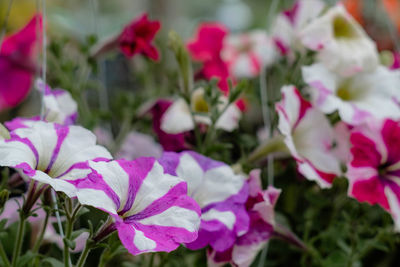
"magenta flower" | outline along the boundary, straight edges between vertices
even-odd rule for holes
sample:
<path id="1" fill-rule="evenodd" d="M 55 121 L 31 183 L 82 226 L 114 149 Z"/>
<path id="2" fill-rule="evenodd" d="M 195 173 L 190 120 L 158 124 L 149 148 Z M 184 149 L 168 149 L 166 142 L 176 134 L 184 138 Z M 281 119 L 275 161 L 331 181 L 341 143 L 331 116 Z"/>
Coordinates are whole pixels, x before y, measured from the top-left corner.
<path id="1" fill-rule="evenodd" d="M 243 176 L 234 173 L 232 168 L 223 163 L 203 156 L 191 151 L 186 151 L 178 154 L 170 152 L 165 153 L 159 161 L 164 166 L 166 173 L 177 176 L 185 180 L 188 184 L 188 194 L 197 201 L 202 211 L 201 220 L 198 239 L 191 242 L 186 242 L 187 247 L 194 250 L 202 248 L 209 245 L 216 251 L 223 251 L 232 246 L 235 241 L 237 236 L 241 235 L 247 231 L 249 220 L 245 208 L 245 203 L 248 196 L 248 189 Z"/>
<path id="2" fill-rule="evenodd" d="M 0 49 L 0 111 L 9 108 L 14 107 L 21 103 L 28 94 L 31 87 L 33 76 L 36 70 L 35 63 L 37 39 L 38 41 L 37 30 L 42 31 L 42 18 L 40 14 L 35 15 L 27 25 L 18 32 L 5 38 Z"/>
<path id="3" fill-rule="evenodd" d="M 259 252 L 272 236 L 274 232 L 275 222 L 275 215 L 274 208 L 281 191 L 270 185 L 267 190 L 262 190 L 260 175 L 260 170 L 253 170 L 250 174 L 248 182 L 249 188 L 249 197 L 246 203 L 246 209 L 250 218 L 250 224 L 249 229 L 244 235 L 237 237 L 237 238 L 233 246 L 221 253 L 211 249 L 208 252 L 208 256 L 209 266 L 222 266 L 226 263 L 231 263 L 233 266 L 246 267 L 250 266 Z"/>
<path id="4" fill-rule="evenodd" d="M 148 57 L 153 60 L 159 60 L 160 56 L 158 51 L 156 47 L 152 43 L 154 38 L 156 34 L 160 29 L 161 25 L 159 21 L 150 21 L 146 13 L 137 18 L 136 18 L 129 23 L 123 30 L 118 39 L 119 43 L 119 46 L 123 54 L 128 57 L 132 57 L 137 54 L 142 54 Z"/>
<path id="5" fill-rule="evenodd" d="M 184 133 L 172 134 L 167 133 L 161 129 L 161 121 L 164 114 L 167 110 L 173 103 L 173 101 L 165 99 L 158 99 L 155 103 L 151 103 L 151 107 L 147 110 L 152 114 L 153 118 L 153 130 L 156 134 L 159 142 L 162 146 L 165 151 L 173 151 L 178 152 L 189 148 L 186 141 L 184 137 L 192 135 L 188 132 Z"/>
<path id="6" fill-rule="evenodd" d="M 349 195 L 355 198 L 359 201 L 371 204 L 378 204 L 392 215 L 395 225 L 396 230 L 400 231 L 400 187 L 399 183 L 400 175 L 400 122 L 387 119 L 378 123 L 356 127 L 351 134 L 350 140 L 352 145 L 351 151 L 352 159 L 348 166 L 347 176 L 350 184 L 349 189 Z"/>
<path id="7" fill-rule="evenodd" d="M 93 239 L 97 240 L 116 230 L 123 245 L 134 255 L 147 252 L 162 251 L 170 252 L 178 247 L 180 243 L 187 243 L 196 239 L 199 225 L 200 209 L 194 200 L 187 196 L 187 184 L 179 178 L 165 173 L 162 167 L 154 158 L 140 158 L 133 161 L 121 160 L 106 162 L 90 162 L 90 166 L 98 173 L 77 184 L 78 189 L 77 196 L 79 201 L 83 204 L 90 205 L 109 213 L 114 221 Z"/>
<path id="8" fill-rule="evenodd" d="M 224 25 L 217 23 L 203 23 L 198 28 L 196 36 L 187 43 L 187 47 L 193 59 L 201 62 L 204 65 L 200 71 L 200 75 L 209 80 L 213 78 L 219 78 L 218 84 L 219 88 L 225 93 L 229 93 L 229 88 L 227 80 L 229 76 L 229 71 L 227 63 L 222 59 L 221 54 L 224 44 L 224 40 L 228 33 L 228 29 Z"/>

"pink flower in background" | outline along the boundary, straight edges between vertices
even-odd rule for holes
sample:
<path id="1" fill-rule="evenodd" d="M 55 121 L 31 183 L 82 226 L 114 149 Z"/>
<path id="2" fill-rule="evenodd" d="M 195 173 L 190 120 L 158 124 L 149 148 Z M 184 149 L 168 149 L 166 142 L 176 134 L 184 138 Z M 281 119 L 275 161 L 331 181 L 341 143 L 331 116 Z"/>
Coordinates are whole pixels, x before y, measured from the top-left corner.
<path id="1" fill-rule="evenodd" d="M 169 252 L 176 249 L 180 243 L 191 242 L 197 238 L 200 221 L 200 209 L 196 202 L 187 195 L 187 183 L 180 178 L 165 173 L 163 168 L 154 158 L 140 158 L 133 161 L 121 160 L 106 162 L 90 162 L 90 166 L 98 173 L 76 185 L 78 189 L 77 194 L 78 200 L 83 204 L 93 206 L 110 214 L 114 221 L 104 230 L 104 235 L 117 230 L 121 241 L 131 254 L 135 255 L 147 252 L 164 251 Z"/>
<path id="2" fill-rule="evenodd" d="M 40 14 L 35 15 L 27 25 L 18 32 L 6 37 L 1 45 L 0 52 L 0 111 L 5 109 L 14 107 L 21 103 L 25 99 L 28 94 L 32 84 L 33 76 L 36 70 L 35 62 L 36 56 L 36 47 L 40 42 L 37 33 L 41 34 L 42 30 L 42 18 Z"/>
<path id="3" fill-rule="evenodd" d="M 247 182 L 249 187 L 249 196 L 246 203 L 246 209 L 250 218 L 249 230 L 245 234 L 238 237 L 237 238 L 233 246 L 224 251 L 220 252 L 210 249 L 208 251 L 208 266 L 222 266 L 227 263 L 231 263 L 233 266 L 246 267 L 250 266 L 259 252 L 272 236 L 274 232 L 275 222 L 275 215 L 274 208 L 281 191 L 270 185 L 264 192 L 262 189 L 260 174 L 261 170 L 253 170 L 250 174 Z"/>
<path id="4" fill-rule="evenodd" d="M 201 62 L 205 62 L 214 60 L 219 57 L 223 47 L 224 40 L 228 33 L 228 29 L 223 25 L 219 23 L 210 23 L 203 23 L 198 27 L 196 37 L 188 41 L 187 46 L 189 51 L 194 59 Z"/>
<path id="5" fill-rule="evenodd" d="M 224 95 L 229 95 L 229 85 L 228 81 L 229 77 L 235 84 L 235 78 L 230 72 L 228 64 L 222 57 L 222 51 L 224 48 L 225 40 L 229 32 L 225 26 L 219 23 L 210 23 L 203 23 L 198 27 L 196 36 L 187 42 L 187 47 L 189 52 L 193 59 L 202 63 L 203 65 L 197 76 L 197 77 L 209 80 L 215 78 L 219 79 L 217 85 Z M 239 99 L 235 104 L 240 110 L 244 111 L 246 108 L 246 103 L 244 99 Z"/>
<path id="6" fill-rule="evenodd" d="M 200 71 L 200 75 L 209 80 L 213 78 L 219 78 L 218 84 L 219 88 L 225 93 L 229 92 L 228 80 L 229 76 L 229 71 L 227 63 L 222 59 L 221 54 L 224 44 L 224 39 L 229 33 L 227 28 L 223 25 L 219 23 L 202 23 L 197 30 L 196 37 L 188 41 L 187 47 L 193 59 L 201 62 L 204 65 Z"/>
<path id="7" fill-rule="evenodd" d="M 324 2 L 320 0 L 297 0 L 292 7 L 292 8 L 282 12 L 277 16 L 273 25 L 272 26 L 272 32 L 271 34 L 277 49 L 280 51 L 281 55 L 285 55 L 292 54 L 294 50 L 300 50 L 303 48 L 300 42 L 299 38 L 299 34 L 304 27 L 321 13 L 325 6 Z"/>
<path id="8" fill-rule="evenodd" d="M 260 73 L 261 69 L 272 64 L 276 58 L 276 53 L 272 39 L 262 30 L 254 30 L 243 34 L 231 35 L 226 38 L 222 53 L 222 57 L 227 63 L 232 74 L 236 77 L 242 78 L 243 77 L 257 77 Z"/>
<path id="9" fill-rule="evenodd" d="M 153 40 L 156 34 L 160 30 L 161 26 L 160 21 L 150 21 L 147 14 L 143 14 L 138 18 L 136 18 L 126 26 L 123 30 L 118 39 L 120 50 L 128 57 L 132 57 L 137 54 L 142 54 L 148 57 L 153 60 L 159 60 L 160 56 L 158 50 L 153 44 Z"/>
<path id="10" fill-rule="evenodd" d="M 126 137 L 123 142 L 120 149 L 116 154 L 115 158 L 123 158 L 129 160 L 133 160 L 140 157 L 150 157 L 159 158 L 162 154 L 163 151 L 161 145 L 155 142 L 152 136 L 145 134 L 133 131 L 131 131 Z"/>
<path id="11" fill-rule="evenodd" d="M 176 175 L 186 181 L 188 185 L 188 195 L 192 197 L 199 205 L 201 209 L 201 221 L 198 238 L 192 242 L 187 242 L 186 246 L 190 249 L 196 250 L 209 245 L 216 251 L 223 251 L 232 246 L 235 241 L 237 236 L 243 235 L 248 229 L 249 220 L 245 208 L 245 203 L 248 196 L 248 189 L 244 177 L 233 172 L 232 168 L 222 162 L 216 161 L 191 151 L 178 153 L 166 152 L 159 160 L 166 172 L 172 175 Z"/>
<path id="12" fill-rule="evenodd" d="M 330 70 L 335 72 L 343 76 L 350 76 L 358 72 L 375 70 L 379 63 L 378 52 L 375 44 L 351 15 L 346 10 L 341 3 L 331 8 L 320 17 L 315 19 L 304 28 L 300 34 L 300 38 L 305 47 L 317 52 L 317 58 L 322 63 Z"/>
<path id="13" fill-rule="evenodd" d="M 357 127 L 352 131 L 350 140 L 352 145 L 351 151 L 352 159 L 348 166 L 347 176 L 349 180 L 349 195 L 362 202 L 367 202 L 370 204 L 378 204 L 392 215 L 395 225 L 396 230 L 400 232 L 400 132 L 400 122 L 391 120 L 384 120 Z"/>
<path id="14" fill-rule="evenodd" d="M 333 129 L 328 120 L 323 113 L 315 108 L 301 96 L 300 92 L 293 86 L 285 86 L 281 89 L 282 93 L 282 100 L 276 104 L 276 110 L 279 116 L 279 123 L 278 127 L 280 131 L 284 136 L 284 141 L 292 155 L 297 161 L 299 172 L 304 175 L 307 179 L 316 181 L 322 187 L 330 187 L 335 177 L 341 175 L 339 161 L 335 156 L 333 151 L 335 140 L 335 134 Z"/>
<path id="15" fill-rule="evenodd" d="M 363 123 L 372 118 L 380 119 L 389 118 L 396 119 L 400 118 L 400 108 L 398 101 L 400 98 L 400 72 L 391 70 L 383 66 L 379 66 L 370 72 L 365 72 L 357 73 L 351 76 L 344 77 L 330 70 L 321 63 L 316 63 L 310 66 L 303 66 L 302 71 L 304 81 L 310 86 L 309 90 L 313 102 L 323 113 L 330 114 L 338 110 L 341 119 L 345 122 L 351 125 L 358 125 Z"/>
<path id="16" fill-rule="evenodd" d="M 166 111 L 173 103 L 173 101 L 165 99 L 158 99 L 155 103 L 151 103 L 151 107 L 146 107 L 146 112 L 150 112 L 153 117 L 153 130 L 156 134 L 159 142 L 162 146 L 165 151 L 181 151 L 189 148 L 189 146 L 185 140 L 185 137 L 190 137 L 191 134 L 188 132 L 184 133 L 172 134 L 167 133 L 161 129 L 161 121 L 163 116 Z"/>

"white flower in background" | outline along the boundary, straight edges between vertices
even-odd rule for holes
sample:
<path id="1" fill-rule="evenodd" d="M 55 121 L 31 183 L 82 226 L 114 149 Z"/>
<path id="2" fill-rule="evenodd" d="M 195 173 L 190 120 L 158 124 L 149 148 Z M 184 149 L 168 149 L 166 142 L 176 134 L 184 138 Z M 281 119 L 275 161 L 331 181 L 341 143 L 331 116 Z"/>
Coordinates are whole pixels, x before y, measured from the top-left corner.
<path id="1" fill-rule="evenodd" d="M 323 1 L 319 0 L 297 0 L 291 9 L 281 12 L 276 18 L 271 31 L 273 39 L 277 47 L 284 56 L 292 51 L 292 49 L 297 50 L 301 49 L 301 44 L 298 37 L 300 32 L 305 26 L 309 22 L 313 19 L 317 17 L 322 11 L 325 5 Z"/>
<path id="2" fill-rule="evenodd" d="M 308 48 L 318 52 L 317 57 L 327 68 L 344 76 L 349 76 L 361 71 L 373 71 L 377 66 L 379 61 L 378 54 L 375 44 L 367 35 L 362 28 L 346 10 L 343 5 L 339 4 L 330 9 L 320 17 L 314 20 L 303 29 L 300 37 L 303 44 Z"/>
<path id="3" fill-rule="evenodd" d="M 195 112 L 194 118 L 195 122 L 200 124 L 211 125 L 211 119 L 209 115 L 210 108 L 204 97 L 204 88 L 199 88 L 192 93 L 191 102 L 191 106 L 188 105 L 185 100 L 181 98 L 175 101 L 166 111 L 161 119 L 161 129 L 165 132 L 171 134 L 175 134 L 193 130 L 195 125 L 191 115 L 191 111 Z M 238 127 L 238 122 L 241 116 L 241 112 L 235 104 L 231 104 L 226 109 L 224 113 L 220 116 L 216 122 L 216 128 L 225 130 L 226 131 L 232 131 Z M 219 108 L 222 111 L 226 106 L 229 100 L 225 97 L 221 96 Z"/>
<path id="4" fill-rule="evenodd" d="M 43 98 L 44 112 L 44 119 L 49 122 L 54 122 L 65 125 L 69 125 L 74 124 L 77 118 L 78 114 L 78 108 L 77 104 L 68 91 L 60 89 L 52 89 L 40 79 L 37 79 L 35 85 L 38 91 L 44 94 Z"/>
<path id="5" fill-rule="evenodd" d="M 343 77 L 329 70 L 321 62 L 302 68 L 303 78 L 306 83 L 310 86 L 309 90 L 313 102 L 319 109 L 328 114 L 337 111 L 343 121 L 352 125 L 358 125 L 373 117 L 380 119 L 385 118 L 400 118 L 400 107 L 397 100 L 400 99 L 400 72 L 396 71 L 392 71 L 385 67 L 381 66 L 377 67 L 373 72 L 359 73 L 349 77 Z"/>
<path id="6" fill-rule="evenodd" d="M 222 53 L 222 57 L 227 63 L 234 76 L 239 78 L 244 77 L 254 77 L 260 74 L 262 68 L 270 65 L 275 61 L 277 54 L 272 39 L 262 30 L 255 30 L 250 32 L 236 35 L 230 35 L 225 41 Z"/>
<path id="7" fill-rule="evenodd" d="M 309 102 L 302 98 L 299 91 L 293 86 L 285 86 L 281 89 L 282 93 L 282 100 L 276 104 L 276 109 L 279 116 L 279 123 L 278 128 L 285 138 L 284 140 L 293 157 L 296 159 L 299 172 L 304 175 L 307 179 L 316 181 L 322 188 L 330 187 L 335 177 L 341 174 L 339 160 L 334 156 L 335 133 L 328 120 L 322 112 L 312 106 Z"/>

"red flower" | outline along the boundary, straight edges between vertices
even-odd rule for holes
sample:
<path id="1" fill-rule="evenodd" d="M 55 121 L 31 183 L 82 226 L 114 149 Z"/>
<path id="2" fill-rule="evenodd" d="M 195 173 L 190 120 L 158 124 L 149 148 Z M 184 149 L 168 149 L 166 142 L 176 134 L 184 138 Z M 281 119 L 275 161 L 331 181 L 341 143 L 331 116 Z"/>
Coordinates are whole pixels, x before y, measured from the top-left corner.
<path id="1" fill-rule="evenodd" d="M 3 110 L 7 108 L 14 107 L 23 101 L 28 94 L 31 87 L 33 76 L 35 72 L 35 66 L 34 62 L 36 55 L 35 47 L 37 39 L 37 31 L 39 30 L 39 36 L 41 35 L 42 29 L 42 18 L 40 14 L 36 14 L 27 25 L 18 32 L 11 35 L 5 38 L 0 49 L 0 110 Z"/>
<path id="2" fill-rule="evenodd" d="M 122 52 L 124 54 L 128 57 L 132 57 L 135 55 L 140 53 L 154 60 L 159 60 L 160 57 L 157 49 L 152 43 L 155 36 L 161 27 L 160 21 L 149 21 L 147 14 L 144 14 L 138 18 L 134 19 L 131 23 L 126 26 L 122 32 L 119 37 L 119 45 Z"/>

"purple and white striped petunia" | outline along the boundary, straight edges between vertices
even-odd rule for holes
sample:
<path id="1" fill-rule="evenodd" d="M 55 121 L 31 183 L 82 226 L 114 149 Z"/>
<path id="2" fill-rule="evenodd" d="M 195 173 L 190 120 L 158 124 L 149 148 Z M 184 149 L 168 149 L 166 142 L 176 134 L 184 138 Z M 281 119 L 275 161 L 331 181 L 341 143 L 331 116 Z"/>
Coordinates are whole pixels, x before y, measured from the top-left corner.
<path id="1" fill-rule="evenodd" d="M 281 89 L 282 93 L 282 100 L 276 104 L 276 109 L 279 116 L 279 123 L 278 127 L 280 131 L 285 137 L 284 141 L 291 153 L 297 162 L 299 172 L 304 175 L 307 179 L 316 181 L 322 187 L 330 187 L 335 177 L 341 174 L 339 161 L 335 156 L 333 152 L 333 148 L 335 141 L 335 133 L 328 120 L 323 113 L 315 108 L 301 96 L 300 92 L 293 86 L 285 86 Z"/>
<path id="2" fill-rule="evenodd" d="M 90 131 L 79 126 L 63 126 L 58 124 L 41 121 L 31 121 L 29 126 L 12 130 L 9 139 L 0 140 L 0 166 L 5 166 L 13 168 L 19 171 L 24 178 L 32 179 L 44 184 L 50 185 L 57 191 L 61 191 L 71 197 L 75 195 L 76 188 L 74 184 L 77 180 L 84 179 L 91 171 L 87 163 L 88 160 L 107 160 L 112 158 L 109 152 L 103 147 L 96 145 L 96 137 Z"/>
<path id="3" fill-rule="evenodd" d="M 250 219 L 250 226 L 248 232 L 237 238 L 234 245 L 225 251 L 221 252 L 213 251 L 212 249 L 208 250 L 208 266 L 222 266 L 226 263 L 230 263 L 234 266 L 243 267 L 247 267 L 251 265 L 258 253 L 273 235 L 275 227 L 275 213 L 274 208 L 280 194 L 281 190 L 277 189 L 270 185 L 267 190 L 262 190 L 260 175 L 261 171 L 257 169 L 250 172 L 249 178 L 247 182 L 249 186 L 249 198 L 247 199 L 246 206 Z"/>
<path id="4" fill-rule="evenodd" d="M 186 151 L 180 153 L 166 152 L 159 161 L 164 167 L 166 172 L 184 179 L 188 184 L 188 194 L 197 201 L 202 210 L 201 221 L 198 239 L 193 242 L 187 242 L 186 246 L 190 249 L 199 249 L 209 245 L 216 251 L 223 251 L 232 246 L 237 236 L 244 234 L 248 230 L 249 220 L 245 207 L 245 203 L 248 195 L 247 183 L 242 175 L 235 174 L 232 168 L 222 162 L 216 161 L 191 151 Z"/>
<path id="5" fill-rule="evenodd" d="M 140 158 L 133 161 L 122 160 L 96 162 L 90 161 L 90 167 L 97 172 L 77 185 L 78 189 L 77 194 L 78 200 L 83 204 L 93 206 L 110 214 L 113 219 L 112 223 L 105 231 L 105 235 L 117 229 L 121 241 L 131 254 L 135 255 L 147 252 L 164 251 L 169 252 L 177 248 L 180 243 L 191 242 L 197 238 L 200 221 L 200 209 L 196 202 L 187 195 L 187 183 L 180 178 L 164 173 L 163 167 L 153 158 Z"/>
<path id="6" fill-rule="evenodd" d="M 391 120 L 385 120 L 372 123 L 354 128 L 351 134 L 350 141 L 352 145 L 351 151 L 352 159 L 348 166 L 347 176 L 349 180 L 349 195 L 362 202 L 367 202 L 371 204 L 378 204 L 392 215 L 395 225 L 396 230 L 400 232 L 400 122 Z"/>
<path id="7" fill-rule="evenodd" d="M 46 84 L 42 80 L 38 79 L 36 82 L 36 87 L 38 91 L 44 94 L 43 98 L 44 112 L 44 120 L 49 122 L 53 122 L 65 125 L 71 125 L 75 123 L 78 115 L 78 108 L 77 104 L 68 91 L 61 89 L 52 89 Z"/>

